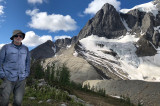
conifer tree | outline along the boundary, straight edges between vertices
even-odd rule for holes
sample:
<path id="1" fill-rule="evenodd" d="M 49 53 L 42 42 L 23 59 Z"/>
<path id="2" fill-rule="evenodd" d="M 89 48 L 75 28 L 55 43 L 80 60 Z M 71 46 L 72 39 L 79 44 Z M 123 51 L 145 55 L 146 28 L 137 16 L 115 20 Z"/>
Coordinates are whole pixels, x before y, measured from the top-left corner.
<path id="1" fill-rule="evenodd" d="M 51 71 L 50 82 L 56 81 L 55 80 L 55 76 L 54 78 L 55 74 L 55 65 L 53 63 L 51 67 Z"/>
<path id="2" fill-rule="evenodd" d="M 44 74 L 43 69 L 40 63 L 41 62 L 37 62 L 35 65 L 34 70 L 33 68 L 34 72 L 34 76 L 36 79 L 40 79 L 43 78 Z"/>
<path id="3" fill-rule="evenodd" d="M 49 82 L 50 80 L 50 68 L 49 65 L 45 71 L 45 80 Z"/>
<path id="4" fill-rule="evenodd" d="M 65 65 L 63 65 L 62 70 L 60 72 L 60 79 L 59 80 L 61 84 L 66 85 L 70 84 L 70 73 L 68 69 Z"/>

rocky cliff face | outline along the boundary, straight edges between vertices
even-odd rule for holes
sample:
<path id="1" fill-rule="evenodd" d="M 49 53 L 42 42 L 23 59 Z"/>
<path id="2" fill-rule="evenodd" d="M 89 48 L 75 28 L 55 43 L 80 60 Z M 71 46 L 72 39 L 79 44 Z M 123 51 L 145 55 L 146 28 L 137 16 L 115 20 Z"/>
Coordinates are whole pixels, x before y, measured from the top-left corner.
<path id="1" fill-rule="evenodd" d="M 147 37 L 151 37 L 151 35 L 152 35 L 154 30 L 153 27 L 154 26 L 155 26 L 154 18 L 153 14 L 149 13 L 142 12 L 137 9 L 133 9 L 135 10 L 132 10 L 125 14 L 121 13 L 121 17 L 125 20 L 128 25 L 129 29 L 130 27 L 130 32 L 132 33 L 136 33 L 137 36 L 140 36 L 140 33 L 143 33 L 148 32 L 150 35 L 150 36 Z"/>
<path id="2" fill-rule="evenodd" d="M 127 23 L 130 30 L 129 29 L 129 33 L 134 34 L 141 39 L 137 42 L 138 48 L 137 46 L 137 50 L 136 52 L 138 56 L 150 56 L 155 55 L 156 51 L 152 45 L 152 44 L 148 43 L 150 42 L 154 44 L 155 40 L 153 39 L 154 27 L 158 26 L 157 25 L 157 22 L 156 17 L 153 16 L 153 14 L 139 11 L 138 9 L 134 9 L 136 10 L 132 10 L 125 14 L 120 13 L 122 14 L 121 15 L 122 19 L 124 19 L 126 23 Z M 145 46 L 146 45 L 148 46 Z"/>

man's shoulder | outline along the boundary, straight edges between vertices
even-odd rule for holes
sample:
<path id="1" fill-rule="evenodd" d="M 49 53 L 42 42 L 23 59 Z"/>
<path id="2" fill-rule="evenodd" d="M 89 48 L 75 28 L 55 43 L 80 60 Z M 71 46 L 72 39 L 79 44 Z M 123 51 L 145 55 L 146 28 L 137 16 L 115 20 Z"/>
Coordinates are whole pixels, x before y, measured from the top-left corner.
<path id="1" fill-rule="evenodd" d="M 22 47 L 28 49 L 28 47 L 26 45 L 22 44 Z"/>
<path id="2" fill-rule="evenodd" d="M 10 45 L 10 43 L 6 44 L 4 44 L 0 49 L 2 51 L 8 49 L 8 48 Z"/>
<path id="3" fill-rule="evenodd" d="M 6 45 L 5 43 L 3 47 L 7 47 L 13 45 L 11 43 L 7 43 Z"/>

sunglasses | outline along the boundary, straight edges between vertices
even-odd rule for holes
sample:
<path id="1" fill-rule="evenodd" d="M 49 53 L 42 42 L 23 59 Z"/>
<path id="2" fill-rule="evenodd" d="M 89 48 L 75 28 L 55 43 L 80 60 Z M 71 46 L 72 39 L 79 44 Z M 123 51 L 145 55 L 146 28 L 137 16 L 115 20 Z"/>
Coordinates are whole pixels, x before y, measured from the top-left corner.
<path id="1" fill-rule="evenodd" d="M 18 37 L 23 38 L 23 35 L 15 35 L 13 36 L 17 38 Z"/>

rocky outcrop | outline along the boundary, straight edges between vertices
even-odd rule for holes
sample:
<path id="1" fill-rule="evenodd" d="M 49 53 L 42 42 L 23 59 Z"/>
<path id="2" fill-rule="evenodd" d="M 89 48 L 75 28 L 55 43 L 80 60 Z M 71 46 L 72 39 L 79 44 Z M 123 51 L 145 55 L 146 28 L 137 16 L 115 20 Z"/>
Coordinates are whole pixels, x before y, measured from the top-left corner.
<path id="1" fill-rule="evenodd" d="M 58 39 L 55 41 L 56 49 L 56 53 L 58 54 L 62 54 L 64 50 L 65 50 L 70 47 L 70 46 L 75 44 L 77 37 L 78 36 L 73 36 L 72 38 Z"/>
<path id="2" fill-rule="evenodd" d="M 128 31 L 132 34 L 136 34 L 135 35 L 140 38 L 138 42 L 136 44 L 138 45 L 137 48 L 136 54 L 139 56 L 151 56 L 155 55 L 156 51 L 154 48 L 155 43 L 154 43 L 155 41 L 153 39 L 154 27 L 156 27 L 160 25 L 159 21 L 160 21 L 159 17 L 159 13 L 155 18 L 152 13 L 148 13 L 139 11 L 138 9 L 135 9 L 128 12 L 129 13 L 123 14 L 121 13 L 122 20 L 123 19 L 124 19 L 128 25 L 128 27 L 132 30 Z"/>
<path id="3" fill-rule="evenodd" d="M 79 40 L 85 37 L 89 36 L 93 34 L 93 35 L 97 35 L 102 37 L 111 38 L 115 38 L 126 34 L 126 30 L 122 22 L 119 14 L 113 6 L 107 3 L 108 4 L 106 4 L 101 8 L 103 9 L 100 9 L 92 19 L 90 19 L 84 27 L 79 33 L 77 37 L 79 38 L 76 40 Z"/>
<path id="4" fill-rule="evenodd" d="M 71 44 L 71 39 L 70 38 L 66 38 L 64 39 L 58 39 L 55 41 L 55 45 L 60 48 L 65 47 L 66 47 L 66 46 Z"/>
<path id="5" fill-rule="evenodd" d="M 141 57 L 144 56 L 152 56 L 156 54 L 157 52 L 155 48 L 154 47 L 154 46 L 151 41 L 145 39 L 145 37 L 141 37 L 141 39 L 137 42 L 138 48 L 137 46 L 137 51 L 136 52 L 137 56 Z M 147 38 L 147 35 L 146 36 Z"/>
<path id="6" fill-rule="evenodd" d="M 58 39 L 55 41 L 55 45 L 60 48 L 62 48 L 70 45 L 75 43 L 77 39 L 77 36 L 73 36 L 72 38 Z"/>
<path id="7" fill-rule="evenodd" d="M 150 35 L 151 36 L 153 34 L 154 18 L 153 14 L 149 13 L 142 12 L 137 9 L 135 9 L 128 12 L 129 13 L 123 14 L 121 13 L 122 20 L 123 18 L 126 22 L 129 28 L 131 29 L 130 31 L 133 35 L 133 33 L 137 35 L 137 37 L 139 37 L 141 32 L 142 33 L 148 32 Z"/>

